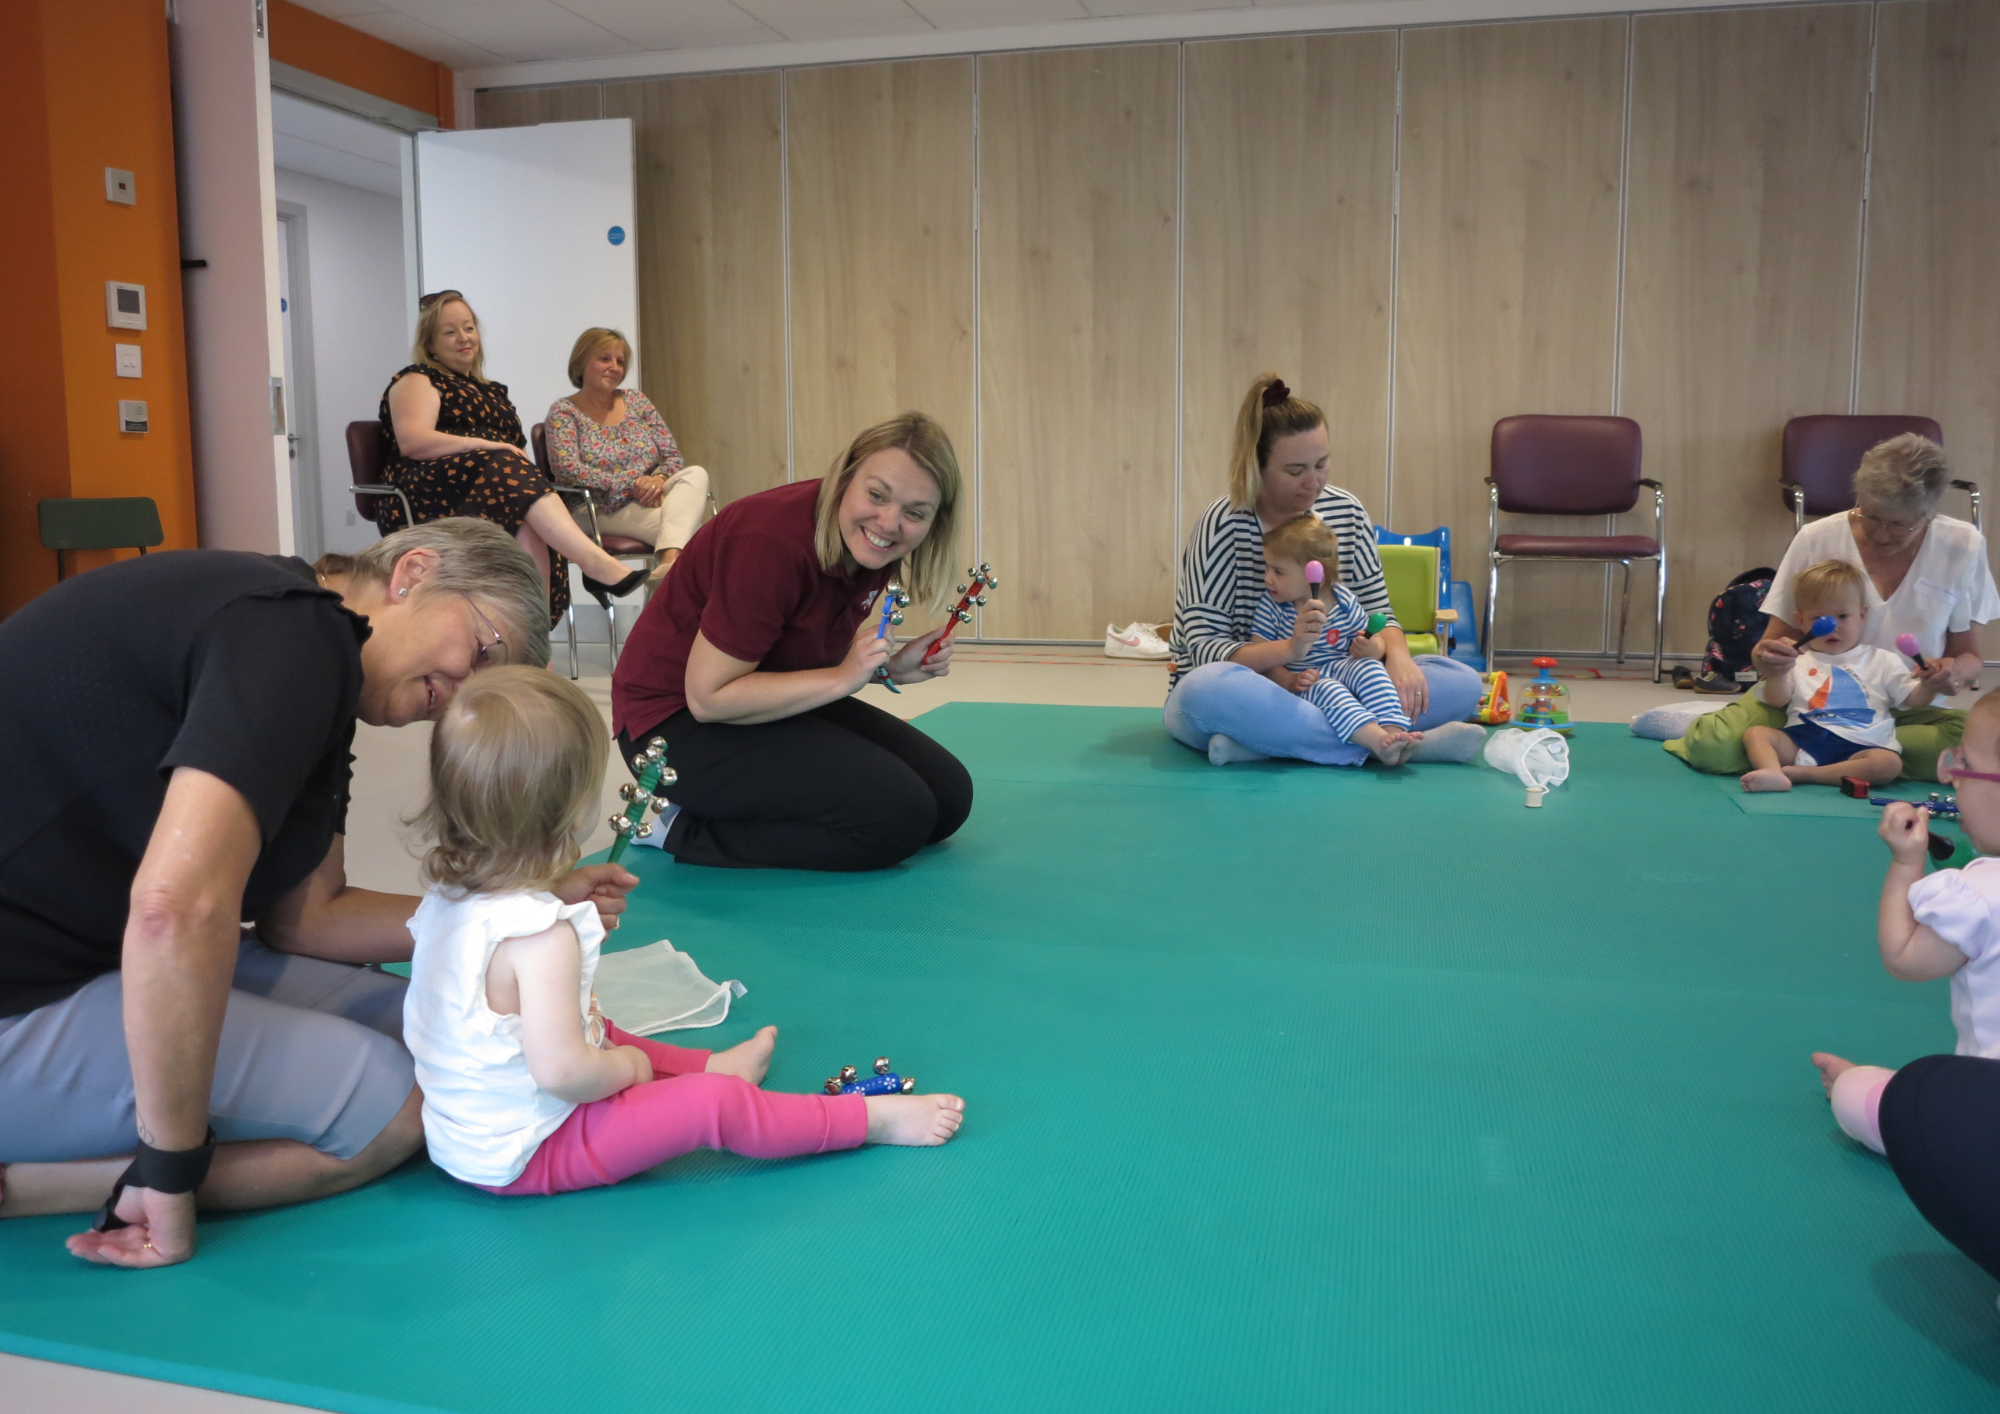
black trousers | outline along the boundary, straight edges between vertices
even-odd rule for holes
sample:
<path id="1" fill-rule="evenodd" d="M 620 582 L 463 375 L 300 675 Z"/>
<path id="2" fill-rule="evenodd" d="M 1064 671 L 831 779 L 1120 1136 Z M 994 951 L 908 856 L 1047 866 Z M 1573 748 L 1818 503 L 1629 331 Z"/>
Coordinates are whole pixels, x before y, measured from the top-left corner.
<path id="1" fill-rule="evenodd" d="M 678 782 L 666 792 L 680 810 L 666 836 L 665 850 L 681 862 L 718 867 L 858 871 L 889 867 L 956 832 L 970 813 L 973 791 L 970 775 L 953 755 L 917 728 L 852 696 L 784 720 L 750 725 L 700 723 L 685 708 L 651 730 L 620 735 L 621 754 L 629 766 L 636 748 L 655 736 L 664 737 Z"/>
<path id="2" fill-rule="evenodd" d="M 1896 1175 L 1919 1213 L 1945 1238 L 1995 1278 L 2000 1278 L 2000 1060 L 1935 1054 L 1915 1060 L 1897 1071 L 1883 1092 L 1879 1115 L 1884 1147 Z"/>

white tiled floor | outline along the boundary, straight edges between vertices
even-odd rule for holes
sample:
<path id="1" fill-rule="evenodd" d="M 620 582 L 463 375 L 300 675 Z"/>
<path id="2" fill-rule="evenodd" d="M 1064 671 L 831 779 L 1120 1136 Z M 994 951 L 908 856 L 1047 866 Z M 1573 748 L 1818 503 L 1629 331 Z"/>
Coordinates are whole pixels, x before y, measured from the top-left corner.
<path id="1" fill-rule="evenodd" d="M 962 644 L 948 677 L 895 696 L 876 686 L 865 690 L 866 699 L 906 718 L 955 700 L 1095 706 L 1158 707 L 1165 695 L 1165 665 L 1105 659 L 1096 649 L 989 646 Z M 416 866 L 401 820 L 422 805 L 429 728 L 420 726 L 400 730 L 360 727 L 347 845 L 349 877 L 363 887 L 400 892 L 416 892 Z M 245 1414 L 297 1407 L 0 1355 L 0 1414 L 105 1414 L 140 1409 L 166 1414 Z M 1569 680 L 1573 717 L 1579 721 L 1621 722 L 1658 703 L 1689 700 L 1668 683 L 1653 684 L 1646 668 L 1602 665 L 1599 680 Z M 609 679 L 600 647 L 594 663 L 587 658 L 581 682 L 608 715 Z M 618 805 L 615 791 L 626 775 L 615 768 L 607 773 L 604 816 Z M 601 824 L 587 848 L 594 852 L 610 843 L 609 828 Z M 1589 671 L 1572 662 L 1564 671 Z M 1969 705 L 1970 695 L 1950 705 Z"/>

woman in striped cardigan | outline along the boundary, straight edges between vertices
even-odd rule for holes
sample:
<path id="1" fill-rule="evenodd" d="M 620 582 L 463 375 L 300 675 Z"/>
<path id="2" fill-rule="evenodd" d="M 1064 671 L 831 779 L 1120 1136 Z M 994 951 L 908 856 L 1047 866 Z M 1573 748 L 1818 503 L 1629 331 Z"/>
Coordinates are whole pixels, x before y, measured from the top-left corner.
<path id="1" fill-rule="evenodd" d="M 1366 610 L 1386 615 L 1384 663 L 1415 729 L 1427 734 L 1417 759 L 1468 760 L 1480 733 L 1435 729 L 1470 718 L 1480 696 L 1480 675 L 1467 665 L 1441 656 L 1412 657 L 1392 613 L 1370 519 L 1357 497 L 1326 484 L 1330 445 L 1324 414 L 1314 403 L 1295 397 L 1276 374 L 1263 374 L 1251 384 L 1239 414 L 1229 494 L 1206 509 L 1190 537 L 1180 561 L 1171 642 L 1173 661 L 1164 719 L 1171 734 L 1217 763 L 1279 755 L 1339 766 L 1360 764 L 1370 755 L 1365 747 L 1336 739 L 1319 710 L 1266 677 L 1244 660 L 1256 606 L 1265 595 L 1262 538 L 1266 530 L 1309 510 L 1334 530 L 1341 544 L 1339 575 Z"/>

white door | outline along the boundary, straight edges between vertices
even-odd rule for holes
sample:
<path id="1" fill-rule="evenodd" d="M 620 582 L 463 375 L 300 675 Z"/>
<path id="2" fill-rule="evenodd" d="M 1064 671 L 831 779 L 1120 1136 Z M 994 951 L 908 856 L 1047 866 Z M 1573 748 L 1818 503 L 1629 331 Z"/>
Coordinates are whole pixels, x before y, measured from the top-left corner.
<path id="1" fill-rule="evenodd" d="M 627 383 L 639 387 L 636 353 L 639 341 L 634 230 L 633 130 L 629 118 L 498 129 L 423 133 L 417 137 L 418 251 L 422 291 L 461 290 L 481 321 L 487 377 L 506 384 L 526 430 L 544 419 L 551 402 L 573 391 L 565 370 L 576 336 L 594 325 L 618 329 L 633 343 L 635 358 Z"/>

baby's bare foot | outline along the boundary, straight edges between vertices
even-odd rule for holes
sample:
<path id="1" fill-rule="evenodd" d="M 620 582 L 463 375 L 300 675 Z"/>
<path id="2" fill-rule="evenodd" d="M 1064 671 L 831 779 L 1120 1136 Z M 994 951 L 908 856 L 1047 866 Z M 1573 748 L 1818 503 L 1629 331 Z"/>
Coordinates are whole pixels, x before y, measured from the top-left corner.
<path id="1" fill-rule="evenodd" d="M 1855 1063 L 1829 1053 L 1813 1053 L 1811 1058 L 1814 1065 L 1819 1068 L 1825 1090 L 1829 1096 L 1836 1080 L 1844 1072 L 1854 1068 Z"/>
<path id="2" fill-rule="evenodd" d="M 962 1122 L 965 1105 L 961 1098 L 948 1094 L 911 1094 L 867 1097 L 867 1142 L 915 1146 L 941 1145 L 954 1136 Z"/>
<path id="3" fill-rule="evenodd" d="M 726 1050 L 713 1052 L 705 1065 L 705 1072 L 735 1075 L 754 1085 L 760 1085 L 768 1072 L 777 1034 L 776 1026 L 765 1026 L 750 1039 Z"/>
<path id="4" fill-rule="evenodd" d="M 1383 765 L 1392 767 L 1401 765 L 1407 758 L 1408 751 L 1413 750 L 1409 745 L 1410 733 L 1394 729 L 1383 729 L 1380 739 L 1370 745 L 1371 752 Z"/>
<path id="5" fill-rule="evenodd" d="M 1782 768 L 1766 768 L 1747 772 L 1740 779 L 1744 791 L 1750 793 L 1790 791 L 1794 784 Z"/>

